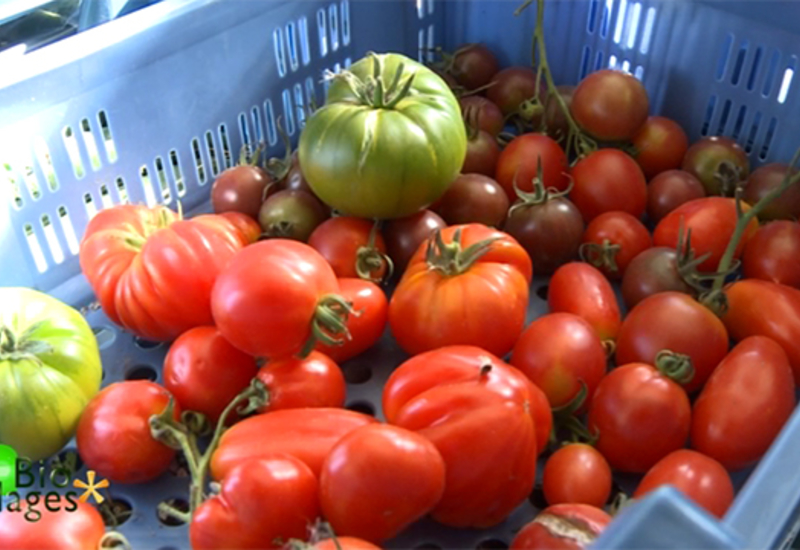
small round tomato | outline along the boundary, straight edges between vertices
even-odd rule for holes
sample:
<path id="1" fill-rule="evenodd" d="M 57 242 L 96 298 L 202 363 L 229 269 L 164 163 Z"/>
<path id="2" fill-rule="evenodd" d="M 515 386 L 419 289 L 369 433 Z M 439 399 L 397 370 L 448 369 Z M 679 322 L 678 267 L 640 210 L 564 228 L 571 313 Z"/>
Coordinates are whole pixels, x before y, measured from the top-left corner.
<path id="1" fill-rule="evenodd" d="M 499 107 L 494 103 L 483 96 L 475 95 L 460 97 L 459 102 L 463 113 L 473 110 L 475 113 L 475 118 L 479 129 L 495 137 L 502 131 L 505 125 L 504 117 Z"/>
<path id="2" fill-rule="evenodd" d="M 623 300 L 628 309 L 631 309 L 648 296 L 662 292 L 673 291 L 690 295 L 694 295 L 695 291 L 682 277 L 679 271 L 681 261 L 675 248 L 663 247 L 653 247 L 642 252 L 631 261 L 622 280 L 621 289 Z"/>
<path id="3" fill-rule="evenodd" d="M 163 384 L 177 400 L 183 410 L 200 412 L 206 416 L 211 424 L 215 425 L 227 405 L 242 391 L 246 388 L 258 370 L 255 359 L 237 349 L 226 340 L 215 327 L 197 327 L 182 334 L 171 346 L 164 361 L 163 374 Z"/>
<path id="4" fill-rule="evenodd" d="M 314 543 L 311 549 L 316 550 L 381 550 L 381 548 L 365 540 L 354 537 L 338 537 L 334 538 L 327 538 L 318 542 Z"/>
<path id="5" fill-rule="evenodd" d="M 650 364 L 640 363 L 629 363 L 612 370 L 600 383 L 593 397 L 588 416 L 588 426 L 590 431 L 597 434 L 596 449 L 602 453 L 611 467 L 622 472 L 643 473 L 671 452 L 683 447 L 688 439 L 691 419 L 691 406 L 686 392 L 666 374 Z"/>
<path id="6" fill-rule="evenodd" d="M 734 499 L 734 488 L 729 474 L 719 462 L 701 453 L 688 449 L 680 449 L 667 455 L 652 467 L 643 477 L 632 497 L 639 498 L 664 485 L 671 485 L 683 493 L 697 504 L 716 516 L 722 518 Z"/>
<path id="7" fill-rule="evenodd" d="M 21 510 L 12 512 L 11 503 L 8 510 L 4 509 L 0 515 L 0 548 L 18 550 L 93 550 L 101 548 L 100 542 L 106 532 L 102 516 L 95 507 L 74 497 L 69 497 L 61 504 L 53 505 L 50 498 L 42 498 L 43 504 L 40 508 L 34 505 L 28 506 L 23 501 Z"/>
<path id="8" fill-rule="evenodd" d="M 388 253 L 394 264 L 396 272 L 402 274 L 411 258 L 424 242 L 428 240 L 436 231 L 445 228 L 446 224 L 439 215 L 431 210 L 425 210 L 406 218 L 388 220 L 382 230 Z"/>
<path id="9" fill-rule="evenodd" d="M 495 74 L 492 80 L 493 84 L 486 92 L 486 97 L 500 108 L 505 117 L 518 111 L 522 103 L 530 100 L 537 96 L 537 84 L 536 72 L 529 67 L 508 67 Z"/>
<path id="10" fill-rule="evenodd" d="M 374 283 L 360 279 L 339 279 L 340 296 L 352 305 L 354 313 L 349 316 L 346 322 L 349 338 L 345 338 L 340 345 L 328 345 L 322 342 L 317 342 L 315 349 L 325 354 L 339 364 L 355 357 L 371 348 L 382 336 L 388 320 L 388 300 L 383 290 Z"/>
<path id="11" fill-rule="evenodd" d="M 780 220 L 768 223 L 760 228 L 746 245 L 742 258 L 742 269 L 745 277 L 765 280 L 794 287 L 800 289 L 800 224 L 793 221 Z"/>
<path id="12" fill-rule="evenodd" d="M 476 43 L 474 44 L 466 44 L 458 48 L 453 55 L 451 72 L 458 83 L 468 90 L 472 90 L 487 85 L 499 70 L 499 63 L 493 52 L 483 44 Z"/>
<path id="13" fill-rule="evenodd" d="M 510 546 L 510 550 L 581 550 L 589 547 L 602 533 L 611 522 L 612 518 L 600 508 L 584 504 L 558 504 L 544 509 L 530 522 L 523 527 L 513 540 Z"/>
<path id="14" fill-rule="evenodd" d="M 481 174 L 490 178 L 495 176 L 496 168 L 500 153 L 500 148 L 494 136 L 476 127 L 468 130 L 467 150 L 464 162 L 461 169 L 462 174 Z"/>
<path id="15" fill-rule="evenodd" d="M 534 187 L 533 180 L 538 177 L 538 166 L 541 161 L 542 183 L 546 189 L 566 190 L 569 185 L 569 169 L 566 154 L 558 143 L 546 135 L 534 133 L 527 133 L 514 138 L 503 150 L 498 160 L 496 174 L 496 180 L 505 191 L 512 204 L 518 197 L 515 186 L 523 191 L 532 191 Z"/>
<path id="16" fill-rule="evenodd" d="M 396 536 L 405 528 L 432 510 L 442 497 L 445 487 L 445 463 L 440 453 L 431 441 L 418 433 L 386 424 L 371 424 L 355 430 L 344 437 L 332 448 L 323 465 L 320 477 L 320 502 L 323 515 L 336 533 L 360 538 L 379 543 Z M 402 498 L 398 498 L 397 487 L 402 487 Z"/>
<path id="17" fill-rule="evenodd" d="M 623 321 L 617 341 L 616 359 L 620 363 L 644 362 L 653 365 L 661 352 L 666 350 L 676 354 L 688 356 L 694 371 L 693 377 L 682 385 L 690 393 L 702 387 L 713 371 L 728 352 L 729 338 L 723 322 L 707 308 L 688 295 L 676 292 L 662 292 L 644 299 L 629 312 Z"/>
<path id="18" fill-rule="evenodd" d="M 732 196 L 737 186 L 746 181 L 748 177 L 750 168 L 747 154 L 734 140 L 719 136 L 714 136 L 701 139 L 693 144 L 687 151 L 682 164 L 682 169 L 697 177 L 704 187 L 707 195 L 711 196 L 715 195 Z"/>
<path id="19" fill-rule="evenodd" d="M 648 180 L 662 172 L 680 167 L 688 147 L 688 136 L 677 122 L 668 118 L 659 116 L 650 116 L 633 138 L 632 144 L 636 152 L 634 157 Z"/>
<path id="20" fill-rule="evenodd" d="M 322 255 L 330 264 L 338 278 L 361 278 L 373 280 L 380 280 L 386 275 L 387 265 L 385 258 L 386 247 L 382 237 L 375 226 L 374 222 L 352 217 L 340 216 L 326 220 L 313 231 L 308 240 L 308 244 Z"/>
<path id="21" fill-rule="evenodd" d="M 657 224 L 668 214 L 683 204 L 692 200 L 706 197 L 705 188 L 695 176 L 682 170 L 668 170 L 657 175 L 649 182 L 648 187 L 647 215 L 651 222 Z"/>
<path id="22" fill-rule="evenodd" d="M 587 227 L 582 239 L 583 243 L 581 249 L 585 261 L 600 269 L 609 279 L 620 279 L 624 274 L 631 260 L 643 251 L 652 246 L 652 239 L 647 229 L 639 219 L 625 212 L 615 212 L 603 213 L 591 221 Z"/>
<path id="23" fill-rule="evenodd" d="M 260 412 L 273 411 L 283 409 L 319 407 L 344 407 L 346 388 L 344 376 L 340 368 L 332 359 L 317 351 L 313 351 L 306 358 L 300 359 L 292 357 L 268 361 L 258 372 L 257 376 L 265 385 L 269 393 L 268 403 Z"/>
<path id="24" fill-rule="evenodd" d="M 168 469 L 176 451 L 153 438 L 149 422 L 151 416 L 163 414 L 172 396 L 164 387 L 150 381 L 138 380 L 114 383 L 106 387 L 92 399 L 84 411 L 79 422 L 76 437 L 78 451 L 87 468 L 96 471 L 99 476 L 121 483 L 143 483 L 155 479 Z M 174 407 L 174 420 L 179 421 L 181 409 L 177 402 Z"/>
<path id="25" fill-rule="evenodd" d="M 552 454 L 545 464 L 543 475 L 543 488 L 545 499 L 549 505 L 577 503 L 586 504 L 601 508 L 605 505 L 610 495 L 612 487 L 612 475 L 610 467 L 600 452 L 590 445 L 579 443 L 573 443 L 562 447 Z"/>
<path id="26" fill-rule="evenodd" d="M 560 143 L 563 143 L 568 135 L 569 129 L 569 123 L 559 101 L 554 95 L 549 94 L 545 107 L 544 120 L 547 134 Z M 571 104 L 575 86 L 569 85 L 562 85 L 555 87 L 558 93 L 564 102 L 568 110 Z"/>
<path id="27" fill-rule="evenodd" d="M 513 350 L 510 363 L 524 373 L 537 386 L 543 390 L 553 408 L 561 407 L 571 402 L 578 395 L 582 384 L 586 386 L 587 396 L 580 410 L 585 410 L 591 401 L 591 397 L 606 372 L 606 355 L 602 342 L 591 325 L 576 315 L 568 313 L 551 313 L 535 320 L 523 332 Z"/>
<path id="28" fill-rule="evenodd" d="M 709 257 L 698 266 L 699 271 L 712 272 L 716 270 L 737 225 L 738 217 L 734 198 L 708 197 L 687 202 L 671 212 L 659 222 L 653 234 L 654 246 L 676 247 L 683 226 L 684 235 L 691 229 L 691 245 L 696 258 L 709 253 Z M 735 251 L 734 258 L 738 259 L 749 239 L 758 228 L 758 221 L 753 219 L 746 229 L 744 234 Z M 743 203 L 742 208 L 747 211 L 750 207 Z"/>
<path id="29" fill-rule="evenodd" d="M 749 177 L 744 187 L 743 198 L 745 202 L 753 205 L 770 192 L 780 186 L 790 169 L 787 164 L 773 163 L 757 168 Z M 776 199 L 767 205 L 758 215 L 759 219 L 763 221 L 776 220 L 797 220 L 800 216 L 800 183 L 795 183 L 787 189 Z M 797 169 L 793 169 L 791 176 L 796 176 Z"/>
<path id="30" fill-rule="evenodd" d="M 488 226 L 499 227 L 505 219 L 509 208 L 509 201 L 506 194 L 496 181 L 489 176 L 475 173 L 466 173 L 461 175 L 455 180 L 437 205 L 436 210 L 448 225 L 454 225 L 470 223 L 480 223 Z"/>
<path id="31" fill-rule="evenodd" d="M 637 218 L 641 218 L 645 211 L 647 198 L 647 187 L 643 173 L 634 160 L 622 151 L 615 149 L 600 149 L 583 158 L 572 168 L 573 186 L 569 196 L 581 212 L 587 224 L 604 212 L 619 211 L 626 212 Z"/>
<path id="32" fill-rule="evenodd" d="M 220 174 L 214 182 L 211 189 L 211 204 L 215 213 L 219 213 L 231 211 L 240 212 L 252 218 L 257 219 L 262 204 L 267 197 L 275 188 L 274 181 L 265 170 L 257 166 L 245 164 L 241 164 L 227 169 Z"/>
<path id="33" fill-rule="evenodd" d="M 330 212 L 312 193 L 294 189 L 285 189 L 272 195 L 262 204 L 257 217 L 265 236 L 269 238 L 281 238 L 307 242 L 313 231 L 324 221 L 329 218 Z"/>
<path id="34" fill-rule="evenodd" d="M 649 107 L 647 92 L 641 82 L 633 76 L 622 71 L 607 69 L 594 72 L 586 76 L 576 87 L 570 107 L 572 116 L 582 129 L 594 137 L 604 141 L 620 141 L 632 139 L 647 120 Z"/>

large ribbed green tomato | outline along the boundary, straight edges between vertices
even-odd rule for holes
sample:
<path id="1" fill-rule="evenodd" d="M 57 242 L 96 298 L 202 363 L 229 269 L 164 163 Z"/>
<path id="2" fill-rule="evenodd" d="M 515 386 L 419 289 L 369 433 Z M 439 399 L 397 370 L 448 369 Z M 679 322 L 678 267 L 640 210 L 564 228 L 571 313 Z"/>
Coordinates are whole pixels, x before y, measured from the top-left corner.
<path id="1" fill-rule="evenodd" d="M 19 455 L 34 460 L 42 459 L 59 451 L 74 434 L 79 418 L 88 401 L 98 392 L 101 381 L 101 362 L 97 342 L 91 328 L 79 312 L 55 298 L 28 288 L 0 288 L 0 443 L 12 446 Z"/>
<path id="2" fill-rule="evenodd" d="M 460 172 L 466 153 L 466 133 L 458 102 L 443 79 L 426 67 L 402 55 L 392 53 L 366 56 L 332 79 L 325 106 L 316 111 L 308 120 L 300 138 L 299 161 L 304 176 L 317 196 L 333 208 L 356 217 L 389 219 L 409 216 L 423 209 L 441 197 Z"/>

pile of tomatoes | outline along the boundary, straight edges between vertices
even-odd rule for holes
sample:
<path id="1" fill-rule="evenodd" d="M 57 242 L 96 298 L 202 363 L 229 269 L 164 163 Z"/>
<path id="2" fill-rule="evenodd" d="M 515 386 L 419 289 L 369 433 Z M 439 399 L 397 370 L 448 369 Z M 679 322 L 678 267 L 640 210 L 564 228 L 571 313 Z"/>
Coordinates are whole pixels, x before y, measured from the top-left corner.
<path id="1" fill-rule="evenodd" d="M 647 93 L 637 78 L 618 70 L 597 70 L 575 86 L 548 89 L 538 71 L 525 67 L 503 68 L 485 45 L 468 44 L 429 69 L 397 54 L 366 57 L 333 81 L 327 104 L 309 118 L 297 153 L 261 164 L 257 156 L 223 173 L 210 191 L 214 213 L 186 219 L 162 206 L 121 205 L 99 212 L 87 227 L 79 250 L 82 269 L 107 317 L 143 339 L 171 342 L 160 385 L 146 380 L 111 383 L 91 399 L 74 426 L 79 453 L 87 467 L 115 483 L 144 483 L 157 479 L 182 452 L 193 477 L 189 510 L 163 511 L 190 523 L 191 546 L 200 549 L 281 547 L 291 540 L 316 548 L 377 548 L 427 516 L 449 527 L 481 529 L 501 524 L 532 493 L 541 461 L 546 508 L 521 528 L 510 548 L 586 547 L 611 523 L 612 472 L 641 474 L 634 499 L 669 483 L 715 516 L 723 516 L 735 496 L 730 474 L 752 465 L 765 453 L 795 407 L 795 386 L 800 380 L 800 189 L 796 183 L 745 225 L 742 215 L 795 174 L 787 165 L 771 164 L 752 171 L 746 153 L 725 137 L 706 137 L 692 144 L 676 121 L 650 114 Z M 346 386 L 341 365 L 376 345 L 387 329 L 409 359 L 393 368 L 381 397 L 383 421 L 345 408 Z M 547 275 L 549 313 L 525 324 L 533 276 Z M 713 281 L 737 276 L 715 293 Z"/>

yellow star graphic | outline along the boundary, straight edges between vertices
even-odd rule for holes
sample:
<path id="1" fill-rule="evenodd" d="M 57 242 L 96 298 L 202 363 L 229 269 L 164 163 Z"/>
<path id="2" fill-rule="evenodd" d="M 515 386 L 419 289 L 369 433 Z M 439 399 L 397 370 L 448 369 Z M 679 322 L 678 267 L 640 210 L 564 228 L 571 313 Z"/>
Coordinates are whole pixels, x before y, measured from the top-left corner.
<path id="1" fill-rule="evenodd" d="M 87 502 L 90 496 L 94 499 L 97 504 L 101 504 L 105 499 L 98 491 L 97 489 L 108 488 L 110 484 L 108 480 L 103 479 L 96 483 L 96 472 L 90 469 L 87 473 L 87 483 L 77 478 L 73 482 L 73 486 L 85 490 L 83 494 L 78 498 L 82 502 Z"/>

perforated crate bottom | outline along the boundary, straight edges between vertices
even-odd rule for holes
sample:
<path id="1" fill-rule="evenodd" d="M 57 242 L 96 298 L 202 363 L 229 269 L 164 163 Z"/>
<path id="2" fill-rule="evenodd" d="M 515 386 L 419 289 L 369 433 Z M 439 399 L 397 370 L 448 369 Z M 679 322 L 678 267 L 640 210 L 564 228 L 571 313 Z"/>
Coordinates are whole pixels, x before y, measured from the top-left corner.
<path id="1" fill-rule="evenodd" d="M 185 500 L 188 495 L 188 476 L 177 460 L 170 471 L 151 483 L 136 485 L 112 484 L 107 493 L 113 500 L 131 507 L 131 516 L 117 529 L 129 539 L 135 550 L 189 550 L 188 526 L 165 522 L 158 517 L 156 510 L 159 503 L 171 499 Z M 524 502 L 501 525 L 485 530 L 461 530 L 444 527 L 428 519 L 423 519 L 395 539 L 384 544 L 385 549 L 484 549 L 507 548 L 514 536 L 545 504 L 538 483 L 529 499 Z M 97 335 L 104 368 L 103 386 L 126 379 L 147 379 L 161 382 L 161 367 L 169 345 L 144 341 L 134 337 L 113 324 L 100 310 L 94 309 L 86 312 L 86 318 Z M 367 352 L 342 365 L 347 383 L 346 408 L 373 415 L 382 420 L 381 395 L 383 385 L 393 370 L 409 357 L 394 342 L 387 329 L 379 343 Z M 547 313 L 547 278 L 539 277 L 533 281 L 526 324 Z M 631 495 L 640 476 L 616 475 L 613 496 L 619 488 Z M 737 493 L 749 474 L 749 469 L 733 476 Z M 541 482 L 542 460 L 536 478 Z"/>

